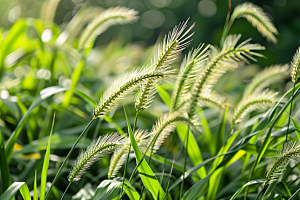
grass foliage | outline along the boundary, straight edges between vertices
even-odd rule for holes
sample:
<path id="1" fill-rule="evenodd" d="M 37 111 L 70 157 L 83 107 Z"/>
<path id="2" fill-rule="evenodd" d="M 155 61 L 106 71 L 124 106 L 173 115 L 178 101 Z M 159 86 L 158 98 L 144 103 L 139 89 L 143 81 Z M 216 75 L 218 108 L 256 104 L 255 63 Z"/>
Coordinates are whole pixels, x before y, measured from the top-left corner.
<path id="1" fill-rule="evenodd" d="M 64 28 L 56 25 L 53 20 L 60 0 L 50 0 L 45 3 L 42 19 L 20 19 L 7 31 L 0 30 L 0 172 L 0 199 L 132 199 L 209 199 L 299 199 L 299 169 L 300 144 L 298 92 L 300 85 L 297 81 L 299 77 L 300 48 L 288 64 L 274 64 L 251 77 L 247 74 L 264 56 L 265 47 L 242 37 L 241 33 L 229 33 L 234 21 L 239 18 L 246 18 L 269 42 L 276 43 L 278 32 L 268 15 L 262 8 L 248 2 L 236 6 L 230 16 L 231 1 L 219 47 L 214 44 L 200 44 L 194 50 L 188 47 L 197 33 L 191 32 L 196 24 L 187 20 L 174 27 L 154 49 L 154 55 L 148 61 L 144 58 L 149 56 L 145 47 L 129 44 L 124 46 L 117 40 L 111 41 L 105 48 L 95 45 L 96 38 L 113 25 L 134 23 L 138 18 L 138 12 L 124 7 L 101 9 L 84 5 Z M 235 77 L 220 85 L 225 78 L 237 71 L 248 80 L 238 82 L 241 78 Z M 125 58 L 133 62 L 125 66 Z"/>

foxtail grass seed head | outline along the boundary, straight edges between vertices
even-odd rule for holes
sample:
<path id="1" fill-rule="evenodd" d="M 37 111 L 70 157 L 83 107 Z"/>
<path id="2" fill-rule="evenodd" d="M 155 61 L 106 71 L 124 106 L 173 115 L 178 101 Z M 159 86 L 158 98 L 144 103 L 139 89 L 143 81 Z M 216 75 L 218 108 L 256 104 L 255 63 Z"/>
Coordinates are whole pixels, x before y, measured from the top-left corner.
<path id="1" fill-rule="evenodd" d="M 277 38 L 274 36 L 278 34 L 278 33 L 277 29 L 271 21 L 271 20 L 263 10 L 262 8 L 249 2 L 246 2 L 237 6 L 236 6 L 231 16 L 231 20 L 232 22 L 236 19 L 242 17 L 246 18 L 247 21 L 252 24 L 252 26 L 257 28 L 258 32 L 260 32 L 262 35 L 264 37 L 269 41 L 273 43 L 277 43 Z"/>
<path id="2" fill-rule="evenodd" d="M 204 64 L 208 57 L 210 51 L 209 50 L 210 45 L 207 45 L 204 49 L 204 44 L 200 44 L 198 48 L 194 49 L 191 50 L 183 60 L 181 64 L 179 75 L 179 76 L 176 81 L 171 102 L 171 110 L 175 111 L 179 108 L 178 105 L 180 105 L 185 97 L 188 93 L 193 83 L 195 78 L 198 71 Z"/>
<path id="3" fill-rule="evenodd" d="M 78 181 L 82 178 L 81 177 L 90 166 L 95 162 L 105 156 L 111 153 L 117 148 L 123 145 L 123 136 L 120 136 L 119 133 L 112 133 L 114 134 L 109 134 L 102 136 L 95 140 L 87 147 L 86 151 L 80 153 L 74 164 L 72 169 L 69 174 L 68 178 L 69 182 Z"/>
<path id="4" fill-rule="evenodd" d="M 291 141 L 289 142 L 284 144 L 283 148 L 280 153 L 279 155 L 275 160 L 268 168 L 266 175 L 266 178 L 265 185 L 270 184 L 273 182 L 278 180 L 279 178 L 283 173 L 290 161 L 290 160 L 299 159 L 300 157 L 300 146 L 298 141 Z"/>
<path id="5" fill-rule="evenodd" d="M 137 20 L 138 16 L 137 17 L 138 12 L 132 9 L 130 9 L 123 7 L 113 7 L 115 8 L 110 8 L 104 11 L 89 24 L 82 34 L 82 36 L 80 37 L 78 46 L 80 50 L 88 48 L 92 45 L 97 36 L 106 31 L 109 27 L 114 25 L 121 24 L 131 23 Z"/>
<path id="6" fill-rule="evenodd" d="M 177 124 L 182 123 L 187 124 L 185 125 L 190 125 L 191 130 L 195 132 L 199 132 L 199 130 L 190 119 L 189 119 L 187 114 L 182 112 L 177 111 L 175 112 L 169 113 L 162 116 L 156 123 L 153 127 L 151 132 L 151 136 L 149 139 L 148 146 L 150 144 L 148 153 L 150 153 L 153 145 L 153 149 L 152 152 L 154 153 L 159 150 L 159 149 L 161 145 L 164 141 L 175 128 Z"/>
<path id="7" fill-rule="evenodd" d="M 211 90 L 204 90 L 199 98 L 198 102 L 206 106 L 217 110 L 221 112 L 224 110 L 224 97 L 223 97 L 215 92 Z"/>
<path id="8" fill-rule="evenodd" d="M 255 61 L 257 60 L 253 57 L 256 56 L 262 57 L 262 55 L 253 51 L 260 50 L 264 50 L 265 48 L 258 44 L 252 44 L 248 42 L 252 39 L 249 39 L 243 42 L 238 45 L 237 44 L 241 36 L 241 34 L 237 35 L 230 35 L 225 39 L 222 50 L 216 54 L 216 50 L 212 52 L 214 52 L 215 56 L 213 56 L 203 68 L 203 69 L 199 71 L 195 81 L 191 89 L 191 99 L 189 103 L 189 117 L 193 117 L 195 113 L 199 98 L 203 90 L 207 89 L 211 89 L 214 84 L 216 83 L 220 76 L 230 69 L 234 68 L 243 63 L 248 63 L 248 59 Z"/>
<path id="9" fill-rule="evenodd" d="M 288 70 L 288 65 L 284 64 L 286 65 L 276 65 L 269 67 L 265 69 L 261 72 L 256 75 L 255 76 L 252 81 L 246 88 L 244 92 L 244 96 L 249 96 L 253 93 L 258 92 L 274 83 L 281 81 L 289 75 Z"/>
<path id="10" fill-rule="evenodd" d="M 139 69 L 133 70 L 133 71 L 121 76 L 121 77 L 113 82 L 103 94 L 100 99 L 100 100 L 94 110 L 94 116 L 97 117 L 102 117 L 114 107 L 121 100 L 137 86 L 145 81 L 150 80 L 156 81 L 155 80 L 163 78 L 166 74 L 166 72 L 162 70 L 153 70 L 153 67 L 149 66 L 151 67 L 146 67 Z"/>
<path id="11" fill-rule="evenodd" d="M 294 83 L 298 80 L 300 72 L 300 46 L 294 55 L 293 59 L 291 63 L 292 70 L 291 74 L 292 80 Z"/>
<path id="12" fill-rule="evenodd" d="M 129 149 L 131 142 L 129 137 L 128 137 L 124 139 L 124 145 L 117 149 L 114 153 L 110 161 L 110 165 L 108 173 L 108 177 L 111 178 L 115 177 L 118 171 L 119 171 L 123 164 L 126 160 Z M 148 135 L 147 131 L 146 131 L 139 129 L 137 131 L 136 129 L 134 136 L 139 148 L 142 152 L 144 152 L 148 144 L 146 138 L 150 135 Z"/>
<path id="13" fill-rule="evenodd" d="M 255 110 L 263 108 L 267 106 L 271 106 L 276 102 L 276 98 L 277 92 L 276 92 L 265 90 L 265 91 L 258 93 L 253 93 L 252 95 L 248 96 L 244 96 L 244 97 L 235 110 L 233 117 L 232 124 L 233 125 L 241 122 L 245 116 L 246 116 L 251 112 Z"/>
<path id="14" fill-rule="evenodd" d="M 190 33 L 190 32 L 194 26 L 194 23 L 187 31 L 183 32 L 187 26 L 188 19 L 185 23 L 179 25 L 174 27 L 173 30 L 168 33 L 165 37 L 162 43 L 159 44 L 155 53 L 154 57 L 152 61 L 152 65 L 154 68 L 154 70 L 163 70 L 165 71 L 170 70 L 170 66 L 175 60 L 178 56 L 190 43 L 189 38 L 195 33 Z M 149 107 L 156 92 L 156 86 L 160 81 L 149 80 L 142 84 L 138 93 L 136 97 L 136 101 L 135 105 L 138 112 L 144 110 Z"/>

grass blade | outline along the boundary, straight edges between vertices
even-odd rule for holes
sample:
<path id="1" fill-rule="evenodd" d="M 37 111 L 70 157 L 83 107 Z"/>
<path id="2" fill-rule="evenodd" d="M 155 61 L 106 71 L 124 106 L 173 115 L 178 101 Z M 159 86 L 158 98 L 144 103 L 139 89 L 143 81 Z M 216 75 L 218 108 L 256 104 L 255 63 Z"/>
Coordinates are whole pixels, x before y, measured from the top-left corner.
<path id="1" fill-rule="evenodd" d="M 259 184 L 264 183 L 265 181 L 265 179 L 259 179 L 251 181 L 250 181 L 243 185 L 240 189 L 236 191 L 232 197 L 231 196 L 230 200 L 234 200 L 237 196 L 238 195 L 241 193 L 244 188 L 250 185 Z"/>
<path id="2" fill-rule="evenodd" d="M 300 140 L 300 127 L 298 123 L 290 116 L 291 119 L 293 123 L 296 133 L 298 137 L 299 142 Z"/>
<path id="3" fill-rule="evenodd" d="M 209 175 L 208 175 L 204 178 L 199 181 L 190 188 L 185 194 L 182 199 L 185 200 L 193 200 L 197 198 L 197 197 L 203 189 L 208 181 L 211 175 L 210 173 Z"/>
<path id="4" fill-rule="evenodd" d="M 31 200 L 31 199 L 28 187 L 26 183 L 24 182 L 14 182 L 2 195 L 0 198 L 0 200 L 10 200 L 14 197 L 19 189 L 22 195 L 25 200 Z"/>
<path id="5" fill-rule="evenodd" d="M 34 184 L 34 191 L 33 200 L 38 200 L 38 196 L 37 183 L 36 171 L 35 170 Z"/>
<path id="6" fill-rule="evenodd" d="M 82 71 L 85 65 L 85 59 L 83 58 L 81 58 L 78 62 L 76 66 L 74 71 L 73 72 L 71 79 L 72 83 L 70 87 L 71 90 L 68 90 L 65 95 L 64 100 L 62 104 L 63 104 L 63 106 L 67 107 L 70 103 L 72 99 L 73 95 L 73 91 L 75 88 L 79 80 L 82 73 Z"/>
<path id="7" fill-rule="evenodd" d="M 2 136 L 1 129 L 0 132 L 0 158 L 1 180 L 0 178 L 1 182 L 0 195 L 8 188 L 11 183 L 10 173 L 9 171 L 9 167 L 7 161 L 7 159 L 5 151 L 4 142 Z"/>
<path id="8" fill-rule="evenodd" d="M 159 182 L 149 166 L 146 162 L 141 152 L 138 147 L 137 143 L 134 137 L 129 121 L 127 117 L 126 110 L 124 109 L 125 114 L 128 127 L 128 130 L 132 146 L 135 153 L 136 159 L 138 166 L 139 173 L 143 182 L 144 186 L 151 192 L 154 199 L 159 199 L 161 200 L 168 199 L 164 191 L 159 183 Z"/>
<path id="9" fill-rule="evenodd" d="M 51 86 L 53 87 L 49 87 L 42 90 L 40 92 L 36 98 L 34 100 L 24 116 L 22 118 L 18 124 L 16 128 L 10 137 L 5 147 L 6 149 L 6 153 L 8 162 L 10 160 L 14 145 L 20 133 L 22 128 L 24 125 L 27 118 L 32 111 L 38 106 L 42 103 L 42 101 L 55 94 L 68 90 L 68 88 L 63 88 L 55 86 Z"/>
<path id="10" fill-rule="evenodd" d="M 116 180 L 106 180 L 102 181 L 98 187 L 97 187 L 93 200 L 103 200 L 107 199 L 108 200 L 112 199 L 117 196 L 118 191 L 121 189 L 122 182 L 118 180 L 114 179 Z M 128 181 L 124 181 L 124 187 L 123 187 L 126 193 L 131 200 L 135 200 L 140 198 L 140 196 L 138 192 L 134 190 L 134 188 L 130 185 Z"/>
<path id="11" fill-rule="evenodd" d="M 42 171 L 41 178 L 40 195 L 40 199 L 43 200 L 45 196 L 46 183 L 47 179 L 47 173 L 49 164 L 50 150 L 51 138 L 53 130 L 54 123 L 55 117 L 55 112 L 54 114 L 52 124 L 52 125 L 48 142 L 48 144 L 44 160 Z"/>
<path id="12" fill-rule="evenodd" d="M 171 98 L 169 94 L 161 87 L 157 87 L 158 92 L 162 100 L 167 104 L 170 109 L 171 106 Z"/>

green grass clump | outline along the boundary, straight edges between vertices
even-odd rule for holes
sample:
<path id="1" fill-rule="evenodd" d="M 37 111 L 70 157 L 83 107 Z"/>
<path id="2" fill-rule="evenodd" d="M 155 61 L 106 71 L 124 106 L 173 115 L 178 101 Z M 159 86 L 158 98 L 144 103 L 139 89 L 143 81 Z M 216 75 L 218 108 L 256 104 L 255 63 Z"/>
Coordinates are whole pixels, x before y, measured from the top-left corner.
<path id="1" fill-rule="evenodd" d="M 231 0 L 228 1 L 228 12 L 219 46 L 201 43 L 195 48 L 189 48 L 193 38 L 198 37 L 197 31 L 192 32 L 196 24 L 187 20 L 175 26 L 154 49 L 154 55 L 147 60 L 150 51 L 139 43 L 123 45 L 117 37 L 105 46 L 94 44 L 111 26 L 136 22 L 139 18 L 137 11 L 124 7 L 116 7 L 104 9 L 83 4 L 70 22 L 61 26 L 55 24 L 55 14 L 60 4 L 60 0 L 49 0 L 44 5 L 41 19 L 21 19 L 15 22 L 9 31 L 0 31 L 0 199 L 90 199 L 236 199 L 289 199 L 298 198 L 300 136 L 298 95 L 300 88 L 299 79 L 299 48 L 289 64 L 274 64 L 259 72 L 255 71 L 265 58 L 270 46 L 265 47 L 230 30 L 236 18 L 244 18 L 268 40 L 274 44 L 282 38 L 276 38 L 278 32 L 267 13 L 260 7 L 249 2 L 238 5 L 231 11 Z M 219 84 L 227 77 L 231 77 L 224 86 Z M 269 157 L 275 156 L 275 160 L 271 163 Z"/>

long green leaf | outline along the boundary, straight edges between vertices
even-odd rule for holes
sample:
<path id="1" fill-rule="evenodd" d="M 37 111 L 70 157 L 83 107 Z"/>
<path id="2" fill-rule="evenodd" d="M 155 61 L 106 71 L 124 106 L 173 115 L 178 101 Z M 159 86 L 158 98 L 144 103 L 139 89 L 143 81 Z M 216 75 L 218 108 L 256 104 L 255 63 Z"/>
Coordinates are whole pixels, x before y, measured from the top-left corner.
<path id="1" fill-rule="evenodd" d="M 124 110 L 128 127 L 129 137 L 130 135 L 131 144 L 135 153 L 136 160 L 138 167 L 139 173 L 143 182 L 144 186 L 150 191 L 154 199 L 156 199 L 163 200 L 168 199 L 164 191 L 159 183 L 159 182 L 149 166 L 144 159 L 142 154 L 139 149 L 136 141 L 133 134 L 125 109 Z"/>
<path id="2" fill-rule="evenodd" d="M 20 192 L 24 200 L 31 200 L 31 199 L 28 187 L 26 183 L 24 182 L 14 182 L 2 195 L 0 198 L 0 200 L 10 200 L 14 197 L 18 190 L 20 190 Z"/>
<path id="3" fill-rule="evenodd" d="M 299 142 L 300 140 L 300 127 L 298 123 L 290 116 L 291 119 L 293 123 L 296 133 L 298 137 Z"/>
<path id="4" fill-rule="evenodd" d="M 234 200 L 237 196 L 238 195 L 241 193 L 244 188 L 250 185 L 256 184 L 260 184 L 265 182 L 265 179 L 259 179 L 251 181 L 250 181 L 243 185 L 240 189 L 236 191 L 234 195 L 232 196 L 230 200 Z"/>
<path id="5" fill-rule="evenodd" d="M 55 117 L 55 112 L 54 114 L 51 129 L 48 142 L 47 148 L 44 160 L 42 171 L 41 177 L 40 194 L 40 199 L 43 200 L 45 196 L 46 183 L 47 179 L 47 173 L 49 164 L 50 148 L 51 142 L 51 138 L 53 130 L 54 123 Z"/>
<path id="6" fill-rule="evenodd" d="M 171 98 L 169 94 L 161 87 L 157 87 L 158 92 L 163 101 L 167 104 L 170 109 L 171 106 Z"/>
<path id="7" fill-rule="evenodd" d="M 0 131 L 0 170 L 1 186 L 0 195 L 8 188 L 11 183 L 10 173 L 9 171 L 9 167 L 7 161 L 5 150 L 4 143 L 2 136 L 1 129 Z"/>
<path id="8" fill-rule="evenodd" d="M 204 166 L 208 163 L 221 156 L 222 156 L 233 153 L 234 152 L 226 152 L 228 153 L 221 154 L 210 158 L 204 161 L 200 164 L 192 168 L 187 171 L 176 180 L 170 187 L 168 191 L 169 192 L 179 184 L 183 179 L 183 178 L 185 179 L 190 176 L 200 168 Z"/>
<path id="9" fill-rule="evenodd" d="M 77 136 L 71 135 L 61 135 L 57 133 L 56 133 L 51 136 L 51 143 L 50 148 L 53 149 L 70 149 L 76 141 L 77 140 Z M 13 152 L 12 156 L 13 158 L 19 156 L 17 155 L 24 154 L 33 153 L 37 151 L 45 150 L 47 147 L 47 145 L 49 138 L 48 136 L 34 141 L 24 146 L 23 146 L 22 150 L 16 151 Z M 91 140 L 86 138 L 85 141 L 80 141 L 77 147 L 82 148 L 84 148 L 88 146 L 91 142 Z"/>
<path id="10" fill-rule="evenodd" d="M 37 181 L 36 170 L 35 170 L 34 185 L 34 191 L 33 200 L 38 200 L 38 196 Z"/>
<path id="11" fill-rule="evenodd" d="M 63 105 L 63 106 L 67 107 L 70 103 L 72 99 L 73 95 L 73 91 L 76 87 L 77 84 L 79 80 L 83 69 L 85 65 L 85 59 L 83 58 L 81 58 L 78 62 L 76 66 L 74 72 L 73 70 L 72 78 L 71 76 L 72 83 L 70 87 L 71 90 L 67 91 L 64 98 Z"/>
<path id="12" fill-rule="evenodd" d="M 209 175 L 208 175 L 204 178 L 199 181 L 190 188 L 185 194 L 182 199 L 185 200 L 192 200 L 196 199 L 198 195 L 199 195 L 205 186 L 209 179 L 211 175 L 210 173 Z"/>
<path id="13" fill-rule="evenodd" d="M 117 196 L 122 184 L 123 183 L 117 180 L 103 180 L 97 188 L 95 194 L 93 198 L 93 200 L 108 200 L 112 199 Z M 138 192 L 134 190 L 132 186 L 131 187 L 128 181 L 124 181 L 124 186 L 123 188 L 130 199 L 133 200 L 140 199 L 140 196 Z"/>
<path id="14" fill-rule="evenodd" d="M 26 113 L 22 118 L 18 124 L 16 128 L 10 137 L 5 147 L 6 149 L 6 153 L 8 162 L 10 161 L 11 155 L 13 151 L 13 148 L 20 133 L 22 128 L 24 125 L 27 118 L 32 111 L 38 106 L 42 103 L 42 101 L 55 94 L 68 90 L 68 88 L 64 88 L 53 86 L 54 87 L 49 87 L 42 90 L 40 92 L 36 98 L 34 100 L 31 105 L 28 109 Z"/>

